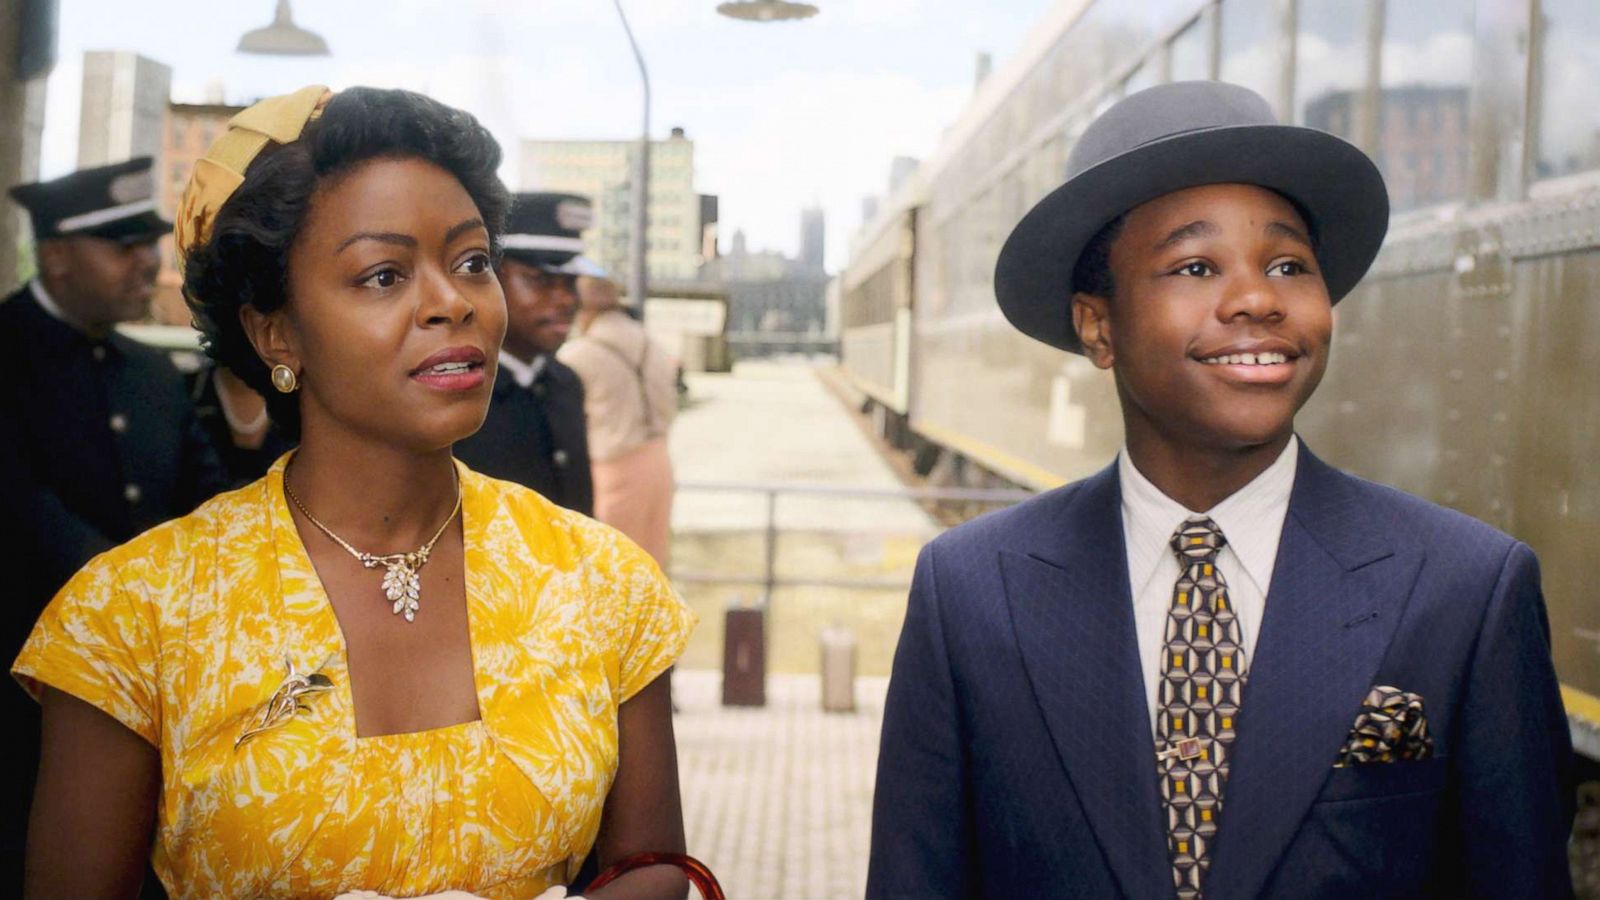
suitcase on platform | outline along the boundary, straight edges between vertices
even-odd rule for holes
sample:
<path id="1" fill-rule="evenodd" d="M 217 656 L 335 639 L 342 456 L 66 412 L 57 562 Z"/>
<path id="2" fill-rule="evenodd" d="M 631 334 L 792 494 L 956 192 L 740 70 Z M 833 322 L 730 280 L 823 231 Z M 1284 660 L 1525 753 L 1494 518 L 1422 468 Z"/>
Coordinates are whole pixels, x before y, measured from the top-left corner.
<path id="1" fill-rule="evenodd" d="M 752 607 L 734 606 L 727 609 L 725 616 L 723 677 L 723 706 L 765 706 L 766 635 L 765 630 L 766 611 L 764 604 Z"/>

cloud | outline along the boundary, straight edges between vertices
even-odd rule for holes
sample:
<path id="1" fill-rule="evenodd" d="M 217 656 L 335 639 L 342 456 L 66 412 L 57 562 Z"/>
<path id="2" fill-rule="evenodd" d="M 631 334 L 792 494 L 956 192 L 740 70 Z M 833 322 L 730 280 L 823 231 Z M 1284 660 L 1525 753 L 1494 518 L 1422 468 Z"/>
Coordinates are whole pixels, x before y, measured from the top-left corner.
<path id="1" fill-rule="evenodd" d="M 752 244 L 793 253 L 798 249 L 799 209 L 816 201 L 827 213 L 829 264 L 836 269 L 845 261 L 849 235 L 860 223 L 861 198 L 886 191 L 890 159 L 903 155 L 925 157 L 934 150 L 943 127 L 955 118 L 966 98 L 966 87 L 933 88 L 898 74 L 824 74 L 796 71 L 759 83 L 700 97 L 701 104 L 739 111 L 719 128 L 702 132 L 696 149 L 703 190 L 722 195 L 723 234 L 741 227 L 753 237 Z"/>
<path id="2" fill-rule="evenodd" d="M 500 141 L 504 157 L 501 174 L 508 184 L 517 184 L 516 149 L 520 134 L 516 89 L 521 80 L 518 60 L 506 53 L 458 53 L 441 55 L 426 62 L 403 60 L 385 63 L 366 62 L 340 65 L 328 83 L 336 90 L 357 85 L 418 91 L 445 103 L 471 111 Z"/>
<path id="3" fill-rule="evenodd" d="M 1384 84 L 1388 86 L 1464 86 L 1470 82 L 1473 59 L 1473 34 L 1463 31 L 1435 33 L 1422 41 L 1386 40 L 1383 45 L 1381 64 Z"/>
<path id="4" fill-rule="evenodd" d="M 877 26 L 912 20 L 928 4 L 914 0 L 854 0 L 854 2 L 829 4 L 830 12 L 842 14 L 853 26 Z M 835 6 L 843 8 L 835 10 Z"/>
<path id="5" fill-rule="evenodd" d="M 928 156 L 970 95 L 973 53 L 988 49 L 999 64 L 1053 0 L 1014 0 L 987 6 L 964 0 L 814 0 L 822 14 L 806 21 L 761 25 L 718 16 L 715 0 L 621 0 L 647 60 L 654 90 L 652 132 L 659 139 L 673 126 L 683 126 L 696 143 L 699 188 L 720 195 L 725 235 L 742 226 L 754 247 L 797 249 L 799 208 L 817 201 L 828 211 L 829 262 L 842 266 L 849 233 L 859 224 L 862 196 L 883 193 L 893 156 Z M 637 67 L 611 0 L 341 0 L 337 3 L 295 3 L 296 21 L 328 39 L 332 57 L 287 59 L 243 56 L 234 51 L 240 34 L 266 23 L 270 0 L 208 8 L 199 0 L 142 0 L 139 16 L 128 16 L 118 0 L 61 0 L 61 62 L 50 82 L 45 141 L 46 167 L 58 175 L 75 165 L 81 52 L 110 46 L 134 50 L 172 65 L 175 98 L 201 100 L 221 78 L 228 102 L 246 102 L 313 83 L 414 88 L 471 111 L 500 139 L 507 154 L 502 176 L 520 185 L 520 141 L 529 138 L 634 139 L 639 133 L 641 96 Z"/>
<path id="6" fill-rule="evenodd" d="M 1575 30 L 1552 31 L 1546 46 L 1542 76 L 1545 94 L 1541 101 L 1541 119 L 1536 124 L 1540 170 L 1550 174 L 1563 174 L 1573 168 L 1600 165 L 1600 117 L 1594 113 L 1593 89 L 1600 80 L 1600 35 L 1588 36 Z"/>
<path id="7" fill-rule="evenodd" d="M 82 55 L 74 54 L 60 57 L 47 81 L 45 115 L 41 141 L 40 178 L 47 179 L 67 174 L 76 169 L 80 126 L 82 70 Z"/>

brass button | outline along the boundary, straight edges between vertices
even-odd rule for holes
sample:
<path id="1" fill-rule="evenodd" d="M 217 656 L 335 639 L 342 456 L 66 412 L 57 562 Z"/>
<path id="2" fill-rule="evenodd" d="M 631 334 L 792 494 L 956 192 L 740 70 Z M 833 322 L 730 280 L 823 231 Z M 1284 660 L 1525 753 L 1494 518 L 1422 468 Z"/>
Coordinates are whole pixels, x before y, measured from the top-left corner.
<path id="1" fill-rule="evenodd" d="M 121 413 L 115 413 L 110 417 L 109 424 L 112 431 L 119 434 L 126 432 L 128 424 L 127 417 Z"/>
<path id="2" fill-rule="evenodd" d="M 142 496 L 142 491 L 138 485 L 129 483 L 124 489 L 124 497 L 130 503 L 138 503 Z"/>
<path id="3" fill-rule="evenodd" d="M 106 351 L 104 345 L 97 345 L 92 348 L 92 356 L 97 361 L 104 361 L 106 355 Z"/>

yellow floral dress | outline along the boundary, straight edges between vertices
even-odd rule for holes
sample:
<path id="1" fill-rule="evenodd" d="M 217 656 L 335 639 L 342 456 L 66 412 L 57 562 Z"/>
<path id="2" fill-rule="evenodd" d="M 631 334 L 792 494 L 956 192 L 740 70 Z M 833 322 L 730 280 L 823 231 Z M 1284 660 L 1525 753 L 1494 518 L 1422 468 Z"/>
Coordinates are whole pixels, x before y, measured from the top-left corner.
<path id="1" fill-rule="evenodd" d="M 282 488 L 286 455 L 263 478 L 92 560 L 49 604 L 12 671 L 32 693 L 51 685 L 107 712 L 160 750 L 163 780 L 153 858 L 155 870 L 173 897 L 324 897 L 360 888 L 400 897 L 458 888 L 494 898 L 529 897 L 572 877 L 597 836 L 602 806 L 618 765 L 618 707 L 667 670 L 682 652 L 695 620 L 647 555 L 618 533 L 522 488 L 460 468 L 469 626 L 481 721 L 407 734 L 357 738 L 343 636 L 289 514 Z M 333 688 L 304 698 L 307 709 L 236 748 L 236 740 L 285 681 L 285 657 L 301 672 L 321 671 Z"/>

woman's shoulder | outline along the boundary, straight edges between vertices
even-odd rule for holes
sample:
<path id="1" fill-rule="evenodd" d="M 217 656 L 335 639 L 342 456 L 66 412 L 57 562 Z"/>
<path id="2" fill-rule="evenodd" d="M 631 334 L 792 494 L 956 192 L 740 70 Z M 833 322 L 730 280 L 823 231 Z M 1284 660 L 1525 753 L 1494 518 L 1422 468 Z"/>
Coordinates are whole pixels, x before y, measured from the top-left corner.
<path id="1" fill-rule="evenodd" d="M 220 546 L 238 546 L 247 534 L 258 532 L 263 524 L 265 478 L 239 488 L 218 494 L 187 514 L 152 527 L 126 542 L 96 556 L 85 565 L 82 572 L 102 576 L 113 575 L 126 586 L 176 584 L 184 582 L 180 573 L 192 571 L 197 563 L 214 558 Z"/>

